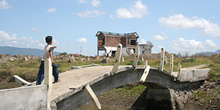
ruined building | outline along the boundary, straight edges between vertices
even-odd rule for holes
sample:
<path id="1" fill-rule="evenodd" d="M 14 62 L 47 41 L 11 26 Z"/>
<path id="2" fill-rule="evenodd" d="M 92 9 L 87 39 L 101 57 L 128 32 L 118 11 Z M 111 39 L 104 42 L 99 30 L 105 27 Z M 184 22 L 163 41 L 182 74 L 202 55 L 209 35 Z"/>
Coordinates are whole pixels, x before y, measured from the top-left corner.
<path id="1" fill-rule="evenodd" d="M 135 51 L 135 45 L 137 41 L 137 40 L 139 37 L 137 33 L 136 32 L 130 33 L 124 33 L 124 34 L 108 32 L 98 31 L 97 34 L 96 33 L 98 43 L 97 44 L 97 55 L 99 55 L 99 51 L 105 51 L 105 55 L 110 56 L 114 56 L 117 50 L 117 48 L 118 44 L 122 44 L 122 56 L 130 55 L 130 51 L 132 50 Z"/>
<path id="2" fill-rule="evenodd" d="M 148 54 L 151 54 L 151 50 L 154 45 L 149 41 L 145 44 L 141 44 L 139 45 L 140 49 L 140 54 L 146 54 L 144 55 Z"/>

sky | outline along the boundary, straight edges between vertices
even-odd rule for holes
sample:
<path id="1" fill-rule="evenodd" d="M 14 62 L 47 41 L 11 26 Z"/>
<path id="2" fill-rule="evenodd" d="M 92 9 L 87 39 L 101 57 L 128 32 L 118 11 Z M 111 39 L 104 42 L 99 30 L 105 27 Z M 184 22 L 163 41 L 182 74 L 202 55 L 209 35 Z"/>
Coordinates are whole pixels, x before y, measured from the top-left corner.
<path id="1" fill-rule="evenodd" d="M 154 46 L 151 51 L 154 53 L 159 53 L 162 47 L 170 53 L 182 54 L 186 53 L 193 54 L 200 52 L 213 52 L 220 49 L 220 4 L 220 0 L 0 0 L 0 46 L 9 46 L 25 48 L 32 48 L 43 49 L 46 44 L 44 38 L 49 35 L 53 37 L 53 45 L 58 47 L 54 50 L 58 52 L 77 53 L 93 56 L 97 55 L 97 37 L 95 36 L 98 31 L 104 31 L 118 33 L 127 33 L 136 32 L 139 36 L 138 42 L 142 44 L 148 41 L 152 42 Z"/>

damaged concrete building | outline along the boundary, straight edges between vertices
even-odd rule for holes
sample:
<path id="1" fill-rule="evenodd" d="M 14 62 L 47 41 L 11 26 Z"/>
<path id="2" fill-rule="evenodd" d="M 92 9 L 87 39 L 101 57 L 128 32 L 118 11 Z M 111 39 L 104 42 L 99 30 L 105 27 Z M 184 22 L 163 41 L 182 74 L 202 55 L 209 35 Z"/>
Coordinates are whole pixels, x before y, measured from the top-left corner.
<path id="1" fill-rule="evenodd" d="M 148 54 L 151 54 L 152 47 L 155 46 L 149 41 L 145 44 L 141 44 L 139 45 L 140 49 L 140 54 L 146 54 L 144 55 Z"/>
<path id="2" fill-rule="evenodd" d="M 122 44 L 122 56 L 125 56 L 130 55 L 131 51 L 131 50 L 135 51 L 135 45 L 137 41 L 137 40 L 139 37 L 137 33 L 136 32 L 130 33 L 124 33 L 124 34 L 108 32 L 98 31 L 97 34 L 96 33 L 98 43 L 97 44 L 97 54 L 99 57 L 99 51 L 105 51 L 105 55 L 108 56 L 115 56 L 115 52 L 116 54 L 118 44 Z"/>

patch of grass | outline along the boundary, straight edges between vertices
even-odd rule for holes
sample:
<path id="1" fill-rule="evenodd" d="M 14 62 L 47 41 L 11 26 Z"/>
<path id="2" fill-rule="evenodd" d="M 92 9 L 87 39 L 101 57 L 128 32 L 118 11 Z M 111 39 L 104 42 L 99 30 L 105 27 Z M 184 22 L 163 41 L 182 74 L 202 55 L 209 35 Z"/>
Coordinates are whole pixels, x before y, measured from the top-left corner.
<path id="1" fill-rule="evenodd" d="M 213 89 L 208 91 L 203 91 L 195 92 L 191 95 L 191 99 L 197 101 L 198 101 L 203 104 L 206 104 L 212 102 L 210 101 L 214 102 L 218 102 L 219 101 L 220 93 L 220 89 L 218 88 Z"/>
<path id="2" fill-rule="evenodd" d="M 141 94 L 147 87 L 143 85 L 139 84 L 129 84 L 131 85 L 122 86 L 115 89 L 109 91 L 103 94 L 102 97 L 104 97 L 112 99 L 121 99 L 123 100 L 136 98 L 140 96 Z"/>
<path id="3" fill-rule="evenodd" d="M 189 58 L 191 59 L 187 59 L 183 62 L 195 62 L 197 60 L 193 58 Z"/>
<path id="4" fill-rule="evenodd" d="M 218 82 L 216 81 L 220 80 L 220 64 L 212 63 L 214 64 L 211 64 L 207 67 L 212 69 L 210 70 L 209 74 L 209 81 L 214 82 Z"/>

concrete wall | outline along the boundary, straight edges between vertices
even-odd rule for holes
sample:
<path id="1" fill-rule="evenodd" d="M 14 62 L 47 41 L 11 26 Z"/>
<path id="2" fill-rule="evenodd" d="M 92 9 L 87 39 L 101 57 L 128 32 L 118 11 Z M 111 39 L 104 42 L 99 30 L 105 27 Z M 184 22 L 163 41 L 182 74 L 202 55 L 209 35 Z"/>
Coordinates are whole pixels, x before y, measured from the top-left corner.
<path id="1" fill-rule="evenodd" d="M 96 83 L 90 83 L 90 85 L 95 94 L 98 96 L 104 93 L 117 87 L 129 84 L 138 83 L 140 82 L 140 79 L 144 71 L 144 69 L 138 69 L 134 70 L 128 70 L 120 72 L 112 76 L 108 76 L 108 74 L 107 74 L 101 79 L 95 80 L 97 81 L 91 81 Z M 151 89 L 164 89 L 164 91 L 170 91 L 166 88 L 179 89 L 179 90 L 194 89 L 199 88 L 200 84 L 200 82 L 192 82 L 194 83 L 186 82 L 182 83 L 177 81 L 175 82 L 174 80 L 175 78 L 169 75 L 169 73 L 159 71 L 156 69 L 151 69 L 145 83 L 149 84 L 149 87 L 154 84 L 155 85 L 156 84 L 157 86 L 152 86 Z M 60 110 L 75 110 L 90 100 L 89 95 L 85 92 L 84 88 L 76 88 L 77 92 L 75 91 L 71 91 L 68 93 L 52 101 L 54 107 L 51 109 L 55 110 L 57 109 Z M 170 96 L 168 97 L 169 99 L 167 100 L 170 100 Z M 156 87 L 158 88 L 153 88 Z"/>
<path id="2" fill-rule="evenodd" d="M 180 82 L 188 82 L 186 81 L 190 82 L 193 82 L 201 80 L 204 80 L 208 78 L 208 72 L 211 70 L 209 69 L 199 69 L 195 70 L 181 70 L 180 75 L 180 80 L 179 78 Z"/>
<path id="3" fill-rule="evenodd" d="M 10 89 L 0 90 L 0 109 L 3 110 L 46 110 L 46 102 L 47 98 L 46 94 L 47 90 L 47 86 L 45 85 L 41 85 L 43 86 L 34 86 L 26 87 L 16 88 Z"/>

